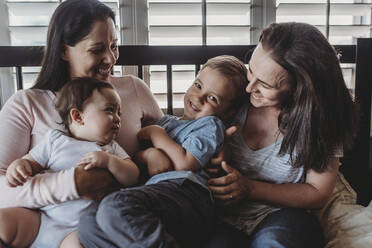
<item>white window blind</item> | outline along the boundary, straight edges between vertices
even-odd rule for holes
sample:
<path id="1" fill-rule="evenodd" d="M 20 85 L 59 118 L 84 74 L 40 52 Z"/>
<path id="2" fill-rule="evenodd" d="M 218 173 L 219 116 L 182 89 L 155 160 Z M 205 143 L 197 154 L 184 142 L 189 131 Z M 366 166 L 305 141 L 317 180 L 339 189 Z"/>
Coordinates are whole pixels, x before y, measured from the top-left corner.
<path id="1" fill-rule="evenodd" d="M 11 45 L 16 46 L 41 46 L 45 45 L 48 26 L 51 16 L 61 1 L 56 0 L 37 0 L 39 1 L 31 0 L 25 0 L 21 1 L 17 0 L 8 0 L 7 2 L 9 19 L 9 28 L 11 41 Z M 24 88 L 28 88 L 33 85 L 40 70 L 40 67 L 23 67 L 23 74 Z M 112 8 L 116 15 L 116 21 L 117 25 L 120 24 L 118 15 L 119 13 L 118 0 L 101 1 Z M 13 74 L 14 82 L 16 82 L 15 75 L 15 71 Z M 115 71 L 121 70 L 120 67 L 116 67 Z M 120 35 L 118 31 L 118 38 Z M 116 30 L 119 30 L 118 26 Z"/>
<path id="2" fill-rule="evenodd" d="M 149 45 L 202 45 L 202 0 L 177 1 L 155 0 L 148 0 L 149 12 Z M 217 0 L 208 0 L 206 6 L 206 45 L 246 45 L 250 43 L 250 0 L 227 1 Z M 183 96 L 185 91 L 193 81 L 195 77 L 195 67 L 187 65 L 172 66 L 173 72 L 173 105 L 176 109 L 183 107 Z M 150 86 L 162 108 L 166 108 L 166 66 L 150 66 Z"/>
<path id="3" fill-rule="evenodd" d="M 334 0 L 330 0 L 329 37 L 330 44 L 355 44 L 357 37 L 371 37 L 371 23 L 372 1 Z M 325 35 L 326 25 L 326 0 L 310 1 L 278 0 L 277 3 L 277 22 L 298 21 L 309 23 L 316 25 Z"/>
<path id="4" fill-rule="evenodd" d="M 202 1 L 171 1 L 149 0 L 149 32 L 150 44 L 157 45 L 202 45 Z M 250 1 L 207 1 L 207 13 L 206 17 L 207 31 L 207 45 L 232 45 L 249 44 L 250 5 Z"/>
<path id="5" fill-rule="evenodd" d="M 358 37 L 371 37 L 371 24 L 372 2 L 371 0 L 363 0 L 359 1 L 351 0 L 330 0 L 329 25 L 329 40 L 331 44 L 345 45 L 350 44 L 355 44 Z M 277 22 L 298 21 L 309 23 L 317 26 L 322 33 L 326 36 L 326 25 L 327 11 L 326 13 L 327 4 L 326 0 L 299 1 L 289 0 L 277 0 Z M 343 64 L 342 67 L 345 80 L 352 93 L 354 90 L 355 80 L 354 69 L 354 65 Z"/>

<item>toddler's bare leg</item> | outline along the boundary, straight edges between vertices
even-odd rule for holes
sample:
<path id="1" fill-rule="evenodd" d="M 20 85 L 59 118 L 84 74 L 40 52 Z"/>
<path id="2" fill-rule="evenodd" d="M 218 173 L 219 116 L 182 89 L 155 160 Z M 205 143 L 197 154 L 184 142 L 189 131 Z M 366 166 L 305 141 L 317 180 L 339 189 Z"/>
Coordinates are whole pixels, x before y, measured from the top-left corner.
<path id="1" fill-rule="evenodd" d="M 32 210 L 24 208 L 5 208 L 0 210 L 0 240 L 5 244 L 11 247 L 21 248 L 25 247 L 29 247 L 34 241 L 38 233 L 40 225 L 40 216 L 39 212 Z"/>
<path id="2" fill-rule="evenodd" d="M 63 241 L 61 243 L 59 248 L 82 248 L 82 246 L 79 241 L 77 231 L 74 231 L 65 237 Z"/>

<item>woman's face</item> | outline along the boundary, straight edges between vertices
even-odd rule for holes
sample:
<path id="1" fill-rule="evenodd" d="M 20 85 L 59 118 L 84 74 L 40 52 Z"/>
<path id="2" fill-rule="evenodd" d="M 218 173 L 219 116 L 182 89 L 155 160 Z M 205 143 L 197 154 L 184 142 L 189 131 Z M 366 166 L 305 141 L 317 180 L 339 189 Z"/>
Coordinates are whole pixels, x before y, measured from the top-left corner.
<path id="1" fill-rule="evenodd" d="M 273 107 L 279 109 L 281 104 L 288 95 L 290 91 L 289 76 L 288 72 L 271 58 L 271 53 L 263 49 L 263 48 L 260 42 L 255 49 L 250 60 L 247 76 L 249 81 L 246 91 L 250 94 L 250 102 L 255 107 Z"/>
<path id="2" fill-rule="evenodd" d="M 99 20 L 94 22 L 91 32 L 74 46 L 65 45 L 65 50 L 60 57 L 69 63 L 70 78 L 79 77 L 91 77 L 103 80 L 107 80 L 119 55 L 117 44 L 117 38 L 115 30 L 115 26 L 111 18 L 107 18 L 104 22 Z"/>

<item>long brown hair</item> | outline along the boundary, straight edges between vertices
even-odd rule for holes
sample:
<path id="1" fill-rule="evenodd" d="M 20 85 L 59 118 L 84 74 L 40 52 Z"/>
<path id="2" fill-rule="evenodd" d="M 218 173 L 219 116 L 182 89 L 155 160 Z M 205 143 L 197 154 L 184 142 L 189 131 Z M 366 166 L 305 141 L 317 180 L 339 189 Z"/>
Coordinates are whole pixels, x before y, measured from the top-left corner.
<path id="1" fill-rule="evenodd" d="M 355 105 L 345 83 L 338 58 L 334 49 L 320 31 L 312 25 L 301 23 L 283 23 L 279 24 L 272 24 L 261 33 L 260 41 L 264 49 L 271 52 L 271 57 L 290 74 L 291 95 L 282 103 L 282 107 L 278 122 L 280 131 L 285 133 L 279 155 L 290 153 L 293 167 L 302 167 L 322 172 L 326 169 L 330 157 L 334 154 L 336 149 L 346 149 L 351 148 L 356 132 L 357 118 Z"/>

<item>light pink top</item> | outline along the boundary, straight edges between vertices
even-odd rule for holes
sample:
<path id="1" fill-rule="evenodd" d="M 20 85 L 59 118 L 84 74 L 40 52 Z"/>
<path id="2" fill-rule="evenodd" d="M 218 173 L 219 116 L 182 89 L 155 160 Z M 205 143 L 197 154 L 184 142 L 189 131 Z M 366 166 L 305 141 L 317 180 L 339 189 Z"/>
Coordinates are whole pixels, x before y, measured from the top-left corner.
<path id="1" fill-rule="evenodd" d="M 6 103 L 0 112 L 0 208 L 20 206 L 31 208 L 37 208 L 51 204 L 55 204 L 69 200 L 74 200 L 79 198 L 74 181 L 74 168 L 54 173 L 48 173 L 37 175 L 29 180 L 24 186 L 12 188 L 6 184 L 6 179 L 4 175 L 8 166 L 12 161 L 25 155 L 33 147 L 42 140 L 43 136 L 51 129 L 62 129 L 62 126 L 58 124 L 61 120 L 54 106 L 55 96 L 52 91 L 44 90 L 29 89 L 20 91 L 13 95 Z M 132 76 L 122 76 L 124 77 L 110 78 L 110 81 L 118 91 L 122 101 L 121 111 L 122 126 L 116 141 L 130 154 L 138 150 L 138 145 L 136 134 L 141 127 L 154 122 L 163 115 L 149 89 L 144 82 L 137 78 Z"/>

